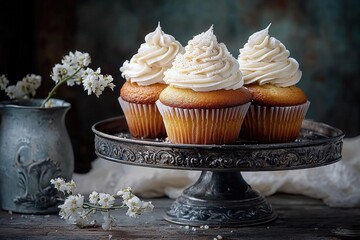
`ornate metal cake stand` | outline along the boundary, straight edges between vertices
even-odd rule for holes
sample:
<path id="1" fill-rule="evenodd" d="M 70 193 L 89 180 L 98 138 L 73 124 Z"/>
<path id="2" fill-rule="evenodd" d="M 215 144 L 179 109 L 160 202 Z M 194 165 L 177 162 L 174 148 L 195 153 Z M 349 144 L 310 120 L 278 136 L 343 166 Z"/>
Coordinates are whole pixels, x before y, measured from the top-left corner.
<path id="1" fill-rule="evenodd" d="M 179 224 L 195 226 L 207 225 L 212 226 L 245 226 L 262 224 L 276 219 L 276 215 L 271 205 L 256 191 L 247 184 L 241 175 L 241 171 L 266 171 L 300 169 L 322 166 L 336 162 L 341 158 L 342 142 L 344 135 L 342 131 L 325 124 L 308 120 L 304 120 L 299 138 L 292 143 L 266 144 L 259 144 L 240 140 L 234 145 L 211 145 L 173 144 L 160 139 L 140 139 L 132 138 L 128 132 L 126 121 L 123 117 L 108 119 L 97 123 L 91 128 L 95 134 L 95 151 L 98 156 L 105 159 L 121 163 L 147 167 L 189 170 L 202 170 L 201 176 L 195 184 L 183 191 L 182 195 L 178 198 L 164 214 L 164 218 L 168 221 Z"/>

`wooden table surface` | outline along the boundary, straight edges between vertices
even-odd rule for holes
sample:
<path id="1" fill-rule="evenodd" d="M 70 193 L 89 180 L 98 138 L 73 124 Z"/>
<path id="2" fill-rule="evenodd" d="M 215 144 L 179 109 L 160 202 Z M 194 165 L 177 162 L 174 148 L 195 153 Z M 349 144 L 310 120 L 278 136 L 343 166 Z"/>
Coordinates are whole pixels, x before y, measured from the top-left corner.
<path id="1" fill-rule="evenodd" d="M 278 219 L 274 222 L 258 226 L 238 228 L 216 228 L 202 229 L 198 227 L 194 229 L 170 223 L 166 221 L 161 217 L 165 210 L 174 201 L 166 198 L 155 199 L 151 200 L 156 207 L 152 213 L 144 215 L 137 219 L 130 218 L 125 215 L 125 210 L 111 213 L 117 218 L 118 226 L 111 230 L 106 231 L 101 228 L 94 228 L 80 229 L 67 223 L 57 215 L 30 215 L 11 213 L 0 210 L 0 239 L 98 239 L 201 239 L 255 239 L 336 239 L 360 239 L 360 208 L 331 208 L 325 205 L 320 201 L 297 195 L 290 195 L 282 194 L 269 197 L 267 199 L 273 206 L 278 215 Z"/>

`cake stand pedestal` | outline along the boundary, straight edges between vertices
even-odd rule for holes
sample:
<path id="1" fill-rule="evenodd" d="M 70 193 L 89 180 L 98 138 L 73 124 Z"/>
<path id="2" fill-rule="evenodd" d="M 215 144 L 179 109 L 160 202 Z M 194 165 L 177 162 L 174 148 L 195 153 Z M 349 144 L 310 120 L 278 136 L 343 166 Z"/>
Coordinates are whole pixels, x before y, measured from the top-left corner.
<path id="1" fill-rule="evenodd" d="M 325 124 L 308 120 L 304 120 L 300 134 L 297 140 L 290 143 L 268 144 L 260 144 L 240 140 L 232 145 L 173 144 L 160 139 L 135 139 L 128 132 L 126 121 L 123 117 L 104 120 L 93 125 L 92 129 L 95 134 L 95 152 L 99 157 L 116 162 L 147 167 L 202 171 L 201 175 L 195 184 L 183 191 L 182 195 L 175 201 L 165 213 L 164 217 L 167 221 L 183 225 L 200 226 L 204 225 L 233 227 L 263 224 L 275 220 L 276 215 L 270 204 L 256 191 L 251 188 L 242 177 L 241 171 L 267 171 L 301 169 L 322 166 L 333 163 L 341 159 L 342 141 L 344 133 L 340 130 Z"/>
<path id="2" fill-rule="evenodd" d="M 166 211 L 164 218 L 170 222 L 187 225 L 198 226 L 206 225 L 211 226 L 241 226 L 256 225 L 268 222 L 277 218 L 271 206 L 258 192 L 253 190 L 244 180 L 240 172 L 223 172 L 203 171 L 197 182 L 192 186 L 184 191 L 182 195 L 171 205 L 170 209 Z"/>

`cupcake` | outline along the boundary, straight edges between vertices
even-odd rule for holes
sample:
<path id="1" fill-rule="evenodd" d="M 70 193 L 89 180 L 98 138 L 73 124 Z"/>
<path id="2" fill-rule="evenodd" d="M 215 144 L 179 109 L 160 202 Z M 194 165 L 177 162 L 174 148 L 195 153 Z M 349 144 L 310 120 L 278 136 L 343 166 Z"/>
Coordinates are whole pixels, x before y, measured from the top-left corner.
<path id="1" fill-rule="evenodd" d="M 165 71 L 170 68 L 176 55 L 184 51 L 182 45 L 170 35 L 164 33 L 161 28 L 159 23 L 155 31 L 150 33 L 145 36 L 145 42 L 140 47 L 137 53 L 132 57 L 130 61 L 126 60 L 120 69 L 122 76 L 126 81 L 120 90 L 119 102 L 122 108 L 127 122 L 130 134 L 135 137 L 152 138 L 161 137 L 165 137 L 166 133 L 162 118 L 155 104 L 159 97 L 160 92 L 167 86 L 163 80 Z"/>
<path id="2" fill-rule="evenodd" d="M 243 75 L 244 85 L 252 94 L 252 102 L 244 121 L 240 136 L 245 139 L 266 143 L 276 143 L 293 141 L 298 137 L 302 123 L 310 103 L 302 90 L 295 86 L 301 79 L 302 73 L 299 69 L 299 63 L 294 59 L 289 57 L 289 52 L 281 42 L 268 34 L 270 24 L 267 28 L 255 33 L 249 37 L 248 41 L 240 51 L 238 59 L 240 65 L 240 69 Z"/>
<path id="3" fill-rule="evenodd" d="M 201 33 L 190 40 L 185 48 L 185 53 L 177 55 L 171 68 L 165 72 L 164 80 L 169 86 L 162 91 L 157 102 L 158 108 L 163 118 L 169 141 L 173 143 L 190 144 L 228 144 L 233 143 L 237 140 L 244 117 L 250 104 L 251 96 L 248 90 L 243 87 L 243 82 L 242 77 L 237 60 L 231 55 L 223 43 L 218 43 L 211 27 L 208 31 Z"/>

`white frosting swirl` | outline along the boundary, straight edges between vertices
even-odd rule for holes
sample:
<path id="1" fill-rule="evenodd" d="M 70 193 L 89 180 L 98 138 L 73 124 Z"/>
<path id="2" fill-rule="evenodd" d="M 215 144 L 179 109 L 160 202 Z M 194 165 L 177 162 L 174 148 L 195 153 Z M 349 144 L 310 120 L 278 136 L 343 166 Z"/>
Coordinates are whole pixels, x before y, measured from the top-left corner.
<path id="1" fill-rule="evenodd" d="M 231 55 L 223 43 L 218 43 L 216 37 L 213 33 L 212 25 L 209 30 L 198 35 L 188 42 L 188 44 L 185 48 L 185 53 L 177 55 L 171 68 L 165 72 L 164 81 L 171 86 L 181 88 L 188 88 L 200 92 L 224 89 L 237 89 L 243 87 L 243 82 L 242 77 L 237 60 Z"/>
<path id="2" fill-rule="evenodd" d="M 251 35 L 248 41 L 240 51 L 238 59 L 243 76 L 245 84 L 250 84 L 256 82 L 260 85 L 269 83 L 281 87 L 285 87 L 294 85 L 299 82 L 302 75 L 302 73 L 299 69 L 299 63 L 294 59 L 289 57 L 290 53 L 282 43 L 274 37 L 269 37 L 268 30 L 271 24 L 268 27 Z"/>
<path id="3" fill-rule="evenodd" d="M 125 61 L 120 69 L 122 76 L 133 83 L 135 82 L 139 85 L 149 85 L 157 83 L 166 83 L 163 81 L 164 71 L 171 67 L 173 61 L 176 55 L 184 51 L 182 46 L 173 36 L 166 34 L 162 31 L 159 23 L 155 31 L 150 33 L 145 36 L 145 43 L 141 44 L 140 48 L 138 49 L 138 53 L 133 56 L 130 61 Z"/>

